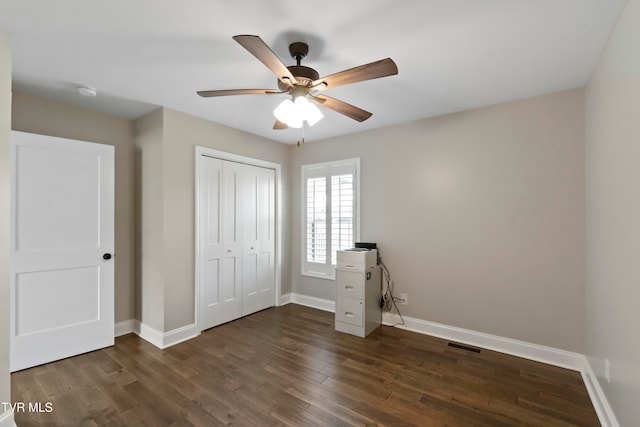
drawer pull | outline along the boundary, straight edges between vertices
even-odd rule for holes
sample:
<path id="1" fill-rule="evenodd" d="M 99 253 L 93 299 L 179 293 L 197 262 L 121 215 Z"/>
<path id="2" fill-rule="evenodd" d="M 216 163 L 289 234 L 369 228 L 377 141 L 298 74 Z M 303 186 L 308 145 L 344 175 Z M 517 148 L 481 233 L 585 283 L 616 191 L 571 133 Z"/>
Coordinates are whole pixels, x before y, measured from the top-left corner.
<path id="1" fill-rule="evenodd" d="M 351 312 L 345 311 L 345 316 L 352 317 L 354 316 L 353 312 Z"/>
<path id="2" fill-rule="evenodd" d="M 353 290 L 354 288 L 354 286 L 352 285 L 345 285 L 345 289 L 348 290 Z"/>

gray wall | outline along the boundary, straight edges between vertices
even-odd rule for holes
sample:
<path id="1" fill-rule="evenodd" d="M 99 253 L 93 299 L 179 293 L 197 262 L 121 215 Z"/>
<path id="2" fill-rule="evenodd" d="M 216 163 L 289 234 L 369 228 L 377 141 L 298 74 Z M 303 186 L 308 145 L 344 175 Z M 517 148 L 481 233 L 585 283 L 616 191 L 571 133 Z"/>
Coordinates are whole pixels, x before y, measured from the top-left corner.
<path id="1" fill-rule="evenodd" d="M 136 235 L 135 244 L 136 248 L 135 269 L 136 273 L 135 306 L 135 318 L 144 324 L 159 331 L 164 331 L 164 295 L 163 256 L 164 252 L 163 239 L 163 184 L 163 136 L 162 132 L 163 120 L 162 108 L 136 120 L 134 133 L 135 149 L 134 161 L 135 167 L 135 225 Z"/>
<path id="2" fill-rule="evenodd" d="M 640 42 L 640 0 L 629 0 L 588 84 L 586 92 L 586 207 L 587 252 L 586 295 L 586 352 L 622 427 L 638 425 L 640 414 L 640 339 L 638 333 L 640 322 L 640 261 L 640 64 L 638 53 Z M 611 384 L 603 378 L 605 357 L 610 361 Z"/>
<path id="3" fill-rule="evenodd" d="M 333 282 L 300 276 L 300 165 L 353 157 L 361 157 L 361 240 L 376 242 L 396 284 L 396 293 L 409 293 L 409 305 L 401 307 L 403 315 L 573 351 L 584 352 L 584 92 L 578 89 L 520 101 L 305 144 L 300 148 L 292 147 L 292 282 L 295 293 L 334 300 Z"/>
<path id="4" fill-rule="evenodd" d="M 9 312 L 10 268 L 10 246 L 9 242 L 10 230 L 10 135 L 11 113 L 11 47 L 9 34 L 0 29 L 0 402 L 10 402 L 9 334 L 10 329 L 9 324 L 10 319 Z M 4 415 L 4 410 L 0 406 L 0 421 Z"/>
<path id="5" fill-rule="evenodd" d="M 116 322 L 132 319 L 134 315 L 133 297 L 134 287 L 134 217 L 133 166 L 133 124 L 128 120 L 15 91 L 13 95 L 12 110 L 12 129 L 20 131 L 111 145 L 115 146 L 115 308 L 115 316 Z"/>

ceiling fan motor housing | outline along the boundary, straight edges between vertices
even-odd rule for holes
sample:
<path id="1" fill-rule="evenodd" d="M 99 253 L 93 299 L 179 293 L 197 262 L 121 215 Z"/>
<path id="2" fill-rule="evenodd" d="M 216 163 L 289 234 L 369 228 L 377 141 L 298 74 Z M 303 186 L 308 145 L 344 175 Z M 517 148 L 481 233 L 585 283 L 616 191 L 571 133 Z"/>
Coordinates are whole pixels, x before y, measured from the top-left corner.
<path id="1" fill-rule="evenodd" d="M 293 66 L 289 66 L 287 67 L 296 79 L 299 85 L 304 86 L 308 86 L 308 84 L 314 81 L 319 79 L 319 73 L 315 70 L 309 67 L 304 66 L 300 65 L 295 65 Z M 278 79 L 278 87 L 282 90 L 286 90 L 289 88 Z"/>
<path id="2" fill-rule="evenodd" d="M 319 79 L 319 73 L 312 68 L 300 65 L 301 60 L 305 58 L 308 54 L 309 49 L 307 44 L 302 42 L 294 42 L 289 45 L 289 52 L 292 58 L 296 60 L 297 65 L 289 66 L 287 68 L 296 79 L 300 86 L 307 86 L 312 82 Z M 278 87 L 282 90 L 288 90 L 287 86 L 278 81 Z"/>

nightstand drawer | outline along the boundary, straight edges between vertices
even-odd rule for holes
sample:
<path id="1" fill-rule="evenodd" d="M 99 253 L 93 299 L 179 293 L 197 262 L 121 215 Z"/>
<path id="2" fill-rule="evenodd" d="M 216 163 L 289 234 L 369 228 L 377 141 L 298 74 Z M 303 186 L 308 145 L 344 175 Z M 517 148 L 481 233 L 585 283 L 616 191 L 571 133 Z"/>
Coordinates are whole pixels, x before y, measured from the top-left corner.
<path id="1" fill-rule="evenodd" d="M 363 326 L 363 301 L 358 299 L 348 298 L 339 298 L 336 302 L 335 320 L 359 326 Z"/>
<path id="2" fill-rule="evenodd" d="M 365 273 L 336 270 L 336 284 L 338 297 L 345 297 L 359 299 L 364 299 L 364 289 L 366 281 L 365 278 Z"/>

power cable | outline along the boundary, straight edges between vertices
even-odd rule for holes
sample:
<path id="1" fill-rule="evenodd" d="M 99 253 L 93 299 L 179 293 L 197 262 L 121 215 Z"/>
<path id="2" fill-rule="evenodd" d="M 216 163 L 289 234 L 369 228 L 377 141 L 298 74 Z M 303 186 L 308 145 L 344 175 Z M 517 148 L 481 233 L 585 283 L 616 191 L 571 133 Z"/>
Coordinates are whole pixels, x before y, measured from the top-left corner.
<path id="1" fill-rule="evenodd" d="M 399 325 L 406 326 L 404 319 L 396 302 L 396 299 L 393 295 L 394 282 L 391 278 L 390 274 L 386 266 L 380 258 L 380 264 L 383 274 L 383 289 L 381 301 L 381 307 L 383 311 L 391 312 L 395 307 L 395 310 L 398 314 L 401 320 L 401 322 L 391 325 L 392 326 L 397 326 Z"/>

